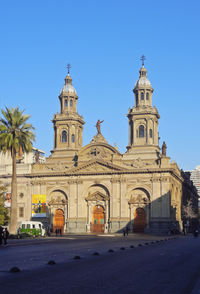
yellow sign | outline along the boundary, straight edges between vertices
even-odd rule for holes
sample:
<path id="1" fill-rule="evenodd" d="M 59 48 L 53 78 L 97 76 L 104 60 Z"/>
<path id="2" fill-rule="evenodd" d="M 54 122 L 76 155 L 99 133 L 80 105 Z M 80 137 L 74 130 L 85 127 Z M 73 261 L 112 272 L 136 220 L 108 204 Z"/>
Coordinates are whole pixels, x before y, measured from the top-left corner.
<path id="1" fill-rule="evenodd" d="M 46 195 L 37 194 L 33 194 L 32 197 L 32 217 L 46 217 Z"/>

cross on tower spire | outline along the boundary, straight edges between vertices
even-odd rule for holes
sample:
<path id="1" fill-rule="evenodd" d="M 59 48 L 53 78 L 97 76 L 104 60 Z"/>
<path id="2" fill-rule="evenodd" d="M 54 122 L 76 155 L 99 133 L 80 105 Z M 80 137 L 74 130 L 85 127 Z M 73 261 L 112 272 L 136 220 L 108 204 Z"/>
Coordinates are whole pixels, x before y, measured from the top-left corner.
<path id="1" fill-rule="evenodd" d="M 68 74 L 70 73 L 71 65 L 69 64 L 67 64 Z"/>
<path id="2" fill-rule="evenodd" d="M 142 66 L 144 66 L 144 60 L 146 60 L 146 58 L 143 54 L 140 59 L 142 62 Z"/>

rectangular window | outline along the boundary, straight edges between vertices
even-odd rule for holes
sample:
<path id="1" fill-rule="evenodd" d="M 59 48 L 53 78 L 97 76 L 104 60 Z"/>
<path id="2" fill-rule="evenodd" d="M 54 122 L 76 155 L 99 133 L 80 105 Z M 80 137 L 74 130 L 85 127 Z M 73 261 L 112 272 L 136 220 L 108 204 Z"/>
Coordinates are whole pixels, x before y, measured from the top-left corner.
<path id="1" fill-rule="evenodd" d="M 24 217 L 24 207 L 19 207 L 19 217 Z"/>
<path id="2" fill-rule="evenodd" d="M 30 229 L 30 224 L 27 224 L 27 229 Z"/>

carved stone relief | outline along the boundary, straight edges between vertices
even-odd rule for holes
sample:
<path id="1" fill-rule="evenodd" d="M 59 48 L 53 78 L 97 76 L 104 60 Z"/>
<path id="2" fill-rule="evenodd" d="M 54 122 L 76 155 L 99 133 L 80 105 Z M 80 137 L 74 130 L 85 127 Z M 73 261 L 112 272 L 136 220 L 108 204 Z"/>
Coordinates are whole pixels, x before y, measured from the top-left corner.
<path id="1" fill-rule="evenodd" d="M 49 206 L 58 206 L 58 207 L 67 205 L 68 201 L 67 200 L 62 198 L 61 196 L 56 196 L 58 197 L 53 197 L 48 203 Z"/>
<path id="2" fill-rule="evenodd" d="M 127 166 L 130 166 L 134 168 L 146 168 L 152 165 L 151 163 L 148 163 L 143 160 L 139 157 L 138 158 L 134 160 L 134 161 L 130 163 L 126 163 Z"/>
<path id="3" fill-rule="evenodd" d="M 150 203 L 150 201 L 147 195 L 143 190 L 139 189 L 136 189 L 132 191 L 130 196 L 130 200 L 128 202 L 130 206 L 131 204 L 138 207 L 144 207 Z"/>
<path id="4" fill-rule="evenodd" d="M 53 206 L 53 207 L 55 206 L 59 208 L 59 207 L 63 207 L 68 204 L 68 201 L 66 196 L 64 192 L 62 191 L 56 190 L 52 192 L 51 191 L 50 197 L 50 201 L 48 202 L 48 206 Z"/>
<path id="5" fill-rule="evenodd" d="M 59 161 L 57 162 L 55 163 L 57 164 L 47 165 L 44 166 L 46 170 L 53 171 L 63 171 L 69 169 L 69 167 L 72 167 L 73 165 L 72 163 L 71 166 L 67 166 L 67 165 L 62 163 Z"/>

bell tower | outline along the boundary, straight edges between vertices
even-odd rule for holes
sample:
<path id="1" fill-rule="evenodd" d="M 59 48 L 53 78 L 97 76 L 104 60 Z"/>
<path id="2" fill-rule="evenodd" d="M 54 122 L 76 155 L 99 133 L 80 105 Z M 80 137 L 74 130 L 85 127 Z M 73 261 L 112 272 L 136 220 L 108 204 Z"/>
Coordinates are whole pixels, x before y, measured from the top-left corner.
<path id="1" fill-rule="evenodd" d="M 54 147 L 52 153 L 52 157 L 62 157 L 65 153 L 65 156 L 71 156 L 75 155 L 78 150 L 82 147 L 82 138 L 83 126 L 85 122 L 83 121 L 83 117 L 78 114 L 77 109 L 77 105 L 78 97 L 75 89 L 72 84 L 72 79 L 70 75 L 70 69 L 71 67 L 68 63 L 67 67 L 68 69 L 68 73 L 65 79 L 65 83 L 63 87 L 59 96 L 60 106 L 60 113 L 55 114 L 53 120 L 52 119 L 54 130 Z"/>
<path id="2" fill-rule="evenodd" d="M 144 65 L 144 61 L 145 57 L 142 55 L 142 66 L 139 72 L 139 78 L 134 87 L 133 91 L 135 100 L 135 103 L 132 109 L 130 109 L 127 115 L 129 122 L 129 143 L 127 147 L 127 153 L 131 153 L 134 158 L 149 159 L 157 159 L 160 151 L 159 145 L 158 120 L 160 117 L 156 107 L 152 107 L 152 96 L 154 91 L 148 78 L 147 77 L 147 71 Z"/>

